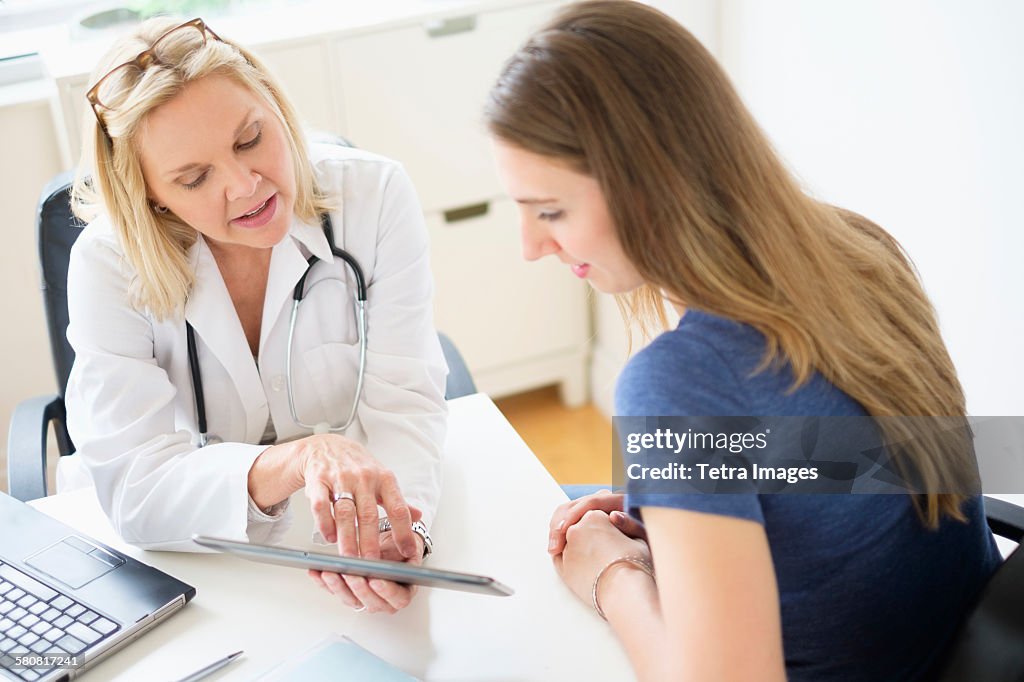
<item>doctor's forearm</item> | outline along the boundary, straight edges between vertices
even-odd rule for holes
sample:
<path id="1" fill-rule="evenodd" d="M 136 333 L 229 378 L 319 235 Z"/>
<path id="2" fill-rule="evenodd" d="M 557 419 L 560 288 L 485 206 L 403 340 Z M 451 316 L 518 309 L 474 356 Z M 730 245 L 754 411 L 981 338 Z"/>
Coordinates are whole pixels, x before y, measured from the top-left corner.
<path id="1" fill-rule="evenodd" d="M 265 509 L 285 500 L 302 487 L 302 478 L 297 468 L 293 444 L 282 444 L 268 447 L 256 459 L 249 470 L 247 485 L 249 495 L 258 507 Z"/>

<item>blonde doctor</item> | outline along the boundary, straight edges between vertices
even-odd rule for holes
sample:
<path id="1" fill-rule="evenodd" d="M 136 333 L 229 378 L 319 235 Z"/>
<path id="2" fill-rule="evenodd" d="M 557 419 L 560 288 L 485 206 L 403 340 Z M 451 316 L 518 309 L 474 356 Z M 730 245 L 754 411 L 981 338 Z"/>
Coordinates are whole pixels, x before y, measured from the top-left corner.
<path id="1" fill-rule="evenodd" d="M 111 49 L 91 77 L 83 158 L 72 196 L 77 214 L 90 222 L 73 248 L 68 281 L 70 322 L 67 336 L 77 355 L 66 392 L 69 430 L 78 451 L 61 476 L 70 480 L 75 461 L 89 473 L 105 512 L 124 539 L 145 548 L 194 551 L 193 533 L 253 541 L 265 540 L 283 522 L 291 494 L 303 490 L 320 533 L 344 554 L 419 562 L 431 545 L 427 530 L 439 500 L 441 444 L 445 433 L 445 362 L 432 324 L 427 234 L 415 193 L 400 165 L 376 155 L 335 145 L 308 145 L 280 89 L 252 53 L 221 38 L 200 20 L 183 23 L 162 18 L 147 22 Z M 314 579 L 353 608 L 393 612 L 409 603 L 411 589 L 392 583 L 315 572 Z M 333 227 L 334 246 L 351 254 L 366 279 L 365 373 L 359 391 L 361 358 L 353 269 L 331 251 L 323 216 Z M 355 400 L 360 392 L 352 425 L 341 431 Z M 304 297 L 292 320 L 293 299 L 298 289 Z M 380 505 L 391 524 L 377 522 Z"/>

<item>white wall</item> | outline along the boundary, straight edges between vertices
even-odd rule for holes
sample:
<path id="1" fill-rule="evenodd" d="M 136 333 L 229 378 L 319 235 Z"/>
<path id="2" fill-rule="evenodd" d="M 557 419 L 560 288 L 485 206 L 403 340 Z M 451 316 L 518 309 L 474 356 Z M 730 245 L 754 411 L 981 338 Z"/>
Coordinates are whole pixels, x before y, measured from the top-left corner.
<path id="1" fill-rule="evenodd" d="M 0 319 L 3 329 L 0 333 L 0 466 L 6 469 L 5 456 L 9 418 L 17 402 L 26 398 L 56 391 L 40 292 L 38 260 L 35 237 L 34 214 L 37 199 L 45 183 L 60 170 L 60 155 L 54 138 L 49 102 L 36 100 L 29 103 L 0 106 L 0 204 L 3 210 L 2 236 L 3 248 L 0 252 Z"/>
<path id="2" fill-rule="evenodd" d="M 1014 352 L 1024 336 L 1024 269 L 1015 265 L 1024 250 L 1020 211 L 1013 201 L 1024 186 L 1024 67 L 1024 45 L 1015 35 L 1024 22 L 1024 4 L 998 0 L 920 0 L 823 3 L 812 0 L 655 0 L 651 3 L 680 20 L 722 60 L 743 96 L 788 162 L 818 195 L 868 215 L 888 229 L 908 248 L 936 305 L 974 414 L 1024 414 L 1024 371 Z M 40 187 L 61 165 L 45 101 L 24 105 L 0 107 L 0 203 L 5 208 L 4 248 L 0 253 L 0 314 L 8 327 L 0 337 L 0 426 L 5 434 L 10 412 L 18 400 L 54 389 L 39 290 L 32 214 Z M 611 392 L 626 349 L 618 311 L 609 297 L 594 294 L 595 338 L 591 384 L 595 402 L 610 414 Z M 0 437 L 0 458 L 7 441 Z"/>
<path id="3" fill-rule="evenodd" d="M 815 0 L 719 0 L 717 42 L 705 43 L 721 60 L 740 93 L 787 162 L 814 195 L 864 214 L 890 231 L 910 253 L 938 312 L 943 333 L 967 393 L 969 410 L 975 415 L 1024 414 L 1024 364 L 1017 357 L 1024 334 L 1024 269 L 1016 265 L 1024 252 L 1024 210 L 1016 198 L 1024 194 L 1024 43 L 1018 36 L 1024 21 L 1024 4 L 998 0 L 930 0 L 822 2 Z M 597 305 L 594 375 L 592 381 L 599 406 L 608 411 L 610 391 L 625 349 L 612 305 Z M 689 3 L 654 3 L 685 23 Z M 700 13 L 715 18 L 702 4 Z"/>
<path id="4" fill-rule="evenodd" d="M 1024 366 L 1018 355 L 1024 331 L 1024 270 L 1016 264 L 1024 250 L 1020 197 L 1024 191 L 1024 41 L 1020 41 L 1024 4 L 999 0 L 927 0 L 832 2 L 809 0 L 722 0 L 722 59 L 742 95 L 779 150 L 816 195 L 862 213 L 890 231 L 909 252 L 938 311 L 945 338 L 967 392 L 969 410 L 974 414 L 1024 414 Z"/>

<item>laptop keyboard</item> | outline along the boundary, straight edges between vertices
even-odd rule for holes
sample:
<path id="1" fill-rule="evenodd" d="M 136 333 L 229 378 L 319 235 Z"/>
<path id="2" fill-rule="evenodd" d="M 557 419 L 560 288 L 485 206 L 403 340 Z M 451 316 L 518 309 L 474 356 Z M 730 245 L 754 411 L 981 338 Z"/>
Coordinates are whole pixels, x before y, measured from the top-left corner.
<path id="1" fill-rule="evenodd" d="M 44 665 L 34 668 L 15 666 L 15 657 L 68 657 L 77 655 L 119 630 L 117 624 L 0 560 L 0 668 L 19 679 L 32 682 L 51 672 L 56 665 Z"/>

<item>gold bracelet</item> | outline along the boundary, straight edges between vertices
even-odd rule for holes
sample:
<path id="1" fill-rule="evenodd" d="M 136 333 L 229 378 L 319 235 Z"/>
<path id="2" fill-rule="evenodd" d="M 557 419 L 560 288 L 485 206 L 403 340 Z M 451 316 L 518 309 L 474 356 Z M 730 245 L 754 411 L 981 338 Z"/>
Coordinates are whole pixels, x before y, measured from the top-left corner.
<path id="1" fill-rule="evenodd" d="M 615 559 L 606 564 L 599 572 L 594 581 L 592 591 L 592 599 L 595 610 L 602 618 L 607 621 L 607 619 L 599 602 L 598 594 L 599 584 L 601 579 L 609 569 L 618 564 L 623 563 L 627 563 L 641 570 L 652 578 L 652 580 L 656 579 L 653 565 L 646 559 L 637 555 L 627 555 Z"/>

